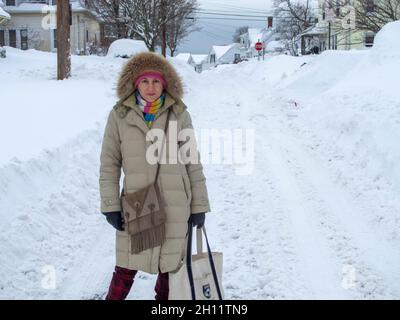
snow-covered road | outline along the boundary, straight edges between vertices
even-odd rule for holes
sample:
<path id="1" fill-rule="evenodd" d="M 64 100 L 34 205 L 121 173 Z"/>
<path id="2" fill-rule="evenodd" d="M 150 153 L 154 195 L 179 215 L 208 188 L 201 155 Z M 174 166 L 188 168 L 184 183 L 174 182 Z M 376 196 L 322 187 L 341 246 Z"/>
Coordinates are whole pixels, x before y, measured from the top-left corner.
<path id="1" fill-rule="evenodd" d="M 178 61 L 174 61 L 187 86 L 185 100 L 189 107 L 196 129 L 253 129 L 255 134 L 254 170 L 245 175 L 238 174 L 235 164 L 204 164 L 212 210 L 207 216 L 207 228 L 212 248 L 224 252 L 224 288 L 227 299 L 324 299 L 328 298 L 349 299 L 400 298 L 400 209 L 398 172 L 394 164 L 398 160 L 394 144 L 400 133 L 400 95 L 393 92 L 383 98 L 378 91 L 365 92 L 364 97 L 349 94 L 356 89 L 342 86 L 334 62 L 346 63 L 359 73 L 364 59 L 368 58 L 365 53 L 331 53 L 318 57 L 273 57 L 264 62 L 254 61 L 223 67 L 197 74 Z M 51 83 L 53 98 L 62 90 L 64 96 L 72 96 L 74 105 L 66 119 L 74 119 L 83 113 L 85 117 L 68 132 L 68 125 L 62 122 L 62 131 L 43 152 L 42 141 L 35 146 L 24 125 L 16 125 L 18 144 L 29 143 L 29 148 L 11 160 L 2 155 L 0 171 L 0 252 L 0 298 L 103 299 L 108 286 L 114 265 L 114 232 L 99 213 L 98 174 L 100 148 L 105 119 L 112 104 L 112 90 L 122 59 L 76 57 L 73 61 L 74 78 L 64 82 L 67 86 L 55 85 L 50 74 L 51 62 L 46 62 L 41 53 L 10 51 L 9 58 L 16 63 L 7 66 L 0 60 L 0 83 L 39 81 Z M 155 276 L 139 273 L 128 299 L 153 299 Z M 16 107 L 13 92 L 2 92 L 5 114 L 13 113 L 13 107 L 26 108 L 25 99 Z M 335 82 L 328 86 L 314 69 L 327 61 L 332 65 L 325 75 Z M 47 133 L 41 124 L 59 117 L 49 112 L 44 119 L 29 113 L 38 130 Z M 393 141 L 379 138 L 381 125 L 389 131 Z M 30 91 L 31 106 L 42 104 L 42 98 Z M 5 143 L 12 144 L 3 137 L 11 129 L 10 125 L 0 133 Z M 318 76 L 312 81 L 305 76 L 311 72 Z M 383 103 L 386 107 L 377 111 L 372 107 Z M 97 83 L 101 83 L 102 90 L 94 94 Z M 24 54 L 30 57 L 28 65 L 21 58 Z M 69 102 L 63 100 L 58 103 L 65 109 Z M 83 87 L 90 88 L 86 99 Z M 360 110 L 369 113 L 362 118 Z M 374 117 L 380 121 L 369 122 Z M 10 80 L 10 74 L 18 75 Z"/>

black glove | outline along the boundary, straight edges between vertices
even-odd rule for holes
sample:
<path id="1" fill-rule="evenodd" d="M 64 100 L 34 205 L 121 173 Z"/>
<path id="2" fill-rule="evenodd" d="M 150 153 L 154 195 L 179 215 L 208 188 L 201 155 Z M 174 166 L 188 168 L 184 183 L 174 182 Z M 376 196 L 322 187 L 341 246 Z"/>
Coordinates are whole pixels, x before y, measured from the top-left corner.
<path id="1" fill-rule="evenodd" d="M 125 229 L 121 226 L 123 225 L 123 221 L 120 210 L 116 212 L 109 212 L 103 213 L 106 217 L 107 222 L 113 226 L 116 229 L 120 231 L 122 231 Z"/>
<path id="2" fill-rule="evenodd" d="M 192 227 L 197 226 L 197 228 L 202 228 L 204 226 L 205 218 L 205 213 L 197 213 L 195 214 L 191 214 L 190 218 L 192 223 Z"/>

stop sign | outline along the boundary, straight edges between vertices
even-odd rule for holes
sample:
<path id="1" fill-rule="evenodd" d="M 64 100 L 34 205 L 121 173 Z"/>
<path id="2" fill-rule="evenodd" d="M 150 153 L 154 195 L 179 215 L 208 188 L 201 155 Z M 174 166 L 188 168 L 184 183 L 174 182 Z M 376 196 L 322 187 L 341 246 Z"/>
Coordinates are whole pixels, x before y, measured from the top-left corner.
<path id="1" fill-rule="evenodd" d="M 261 42 L 257 42 L 255 45 L 255 49 L 258 51 L 262 50 L 263 48 L 263 43 Z"/>

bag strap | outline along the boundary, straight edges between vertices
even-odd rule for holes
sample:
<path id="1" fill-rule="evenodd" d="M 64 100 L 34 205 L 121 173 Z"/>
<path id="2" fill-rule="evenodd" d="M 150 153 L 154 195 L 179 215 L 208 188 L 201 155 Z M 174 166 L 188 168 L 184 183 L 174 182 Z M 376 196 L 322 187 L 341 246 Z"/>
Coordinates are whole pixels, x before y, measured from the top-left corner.
<path id="1" fill-rule="evenodd" d="M 193 276 L 192 267 L 192 228 L 193 230 L 192 222 L 191 218 L 189 218 L 188 223 L 188 239 L 187 244 L 186 263 L 188 276 L 190 285 L 192 300 L 196 300 L 196 296 L 195 291 Z"/>
<path id="2" fill-rule="evenodd" d="M 157 180 L 158 179 L 160 167 L 160 162 L 163 154 L 164 140 L 163 141 L 161 146 L 160 155 L 160 156 L 157 163 L 157 169 L 154 181 L 155 184 Z M 168 109 L 167 117 L 164 130 L 165 136 L 165 140 L 167 140 L 167 132 L 169 124 L 170 110 Z"/>
<path id="3" fill-rule="evenodd" d="M 187 249 L 186 262 L 189 281 L 191 290 L 192 300 L 196 300 L 195 288 L 194 284 L 192 266 L 192 235 L 193 231 L 192 220 L 193 219 L 189 218 L 188 225 L 188 234 Z M 213 276 L 214 282 L 216 286 L 217 291 L 219 300 L 223 300 L 220 288 L 213 258 L 206 231 L 204 225 L 201 229 L 205 236 L 207 245 L 208 255 L 209 260 Z"/>

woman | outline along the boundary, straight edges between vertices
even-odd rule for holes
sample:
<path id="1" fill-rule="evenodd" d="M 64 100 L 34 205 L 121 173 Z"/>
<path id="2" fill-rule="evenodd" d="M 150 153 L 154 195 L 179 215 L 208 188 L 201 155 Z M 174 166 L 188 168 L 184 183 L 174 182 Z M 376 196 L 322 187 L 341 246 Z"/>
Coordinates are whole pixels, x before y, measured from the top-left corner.
<path id="1" fill-rule="evenodd" d="M 164 57 L 154 53 L 140 53 L 130 59 L 123 68 L 117 86 L 118 102 L 110 112 L 105 130 L 102 147 L 99 185 L 100 183 L 101 210 L 110 224 L 117 229 L 116 236 L 116 264 L 106 300 L 124 300 L 129 292 L 136 274 L 138 270 L 153 274 L 158 274 L 155 290 L 157 300 L 168 300 L 168 273 L 177 269 L 185 254 L 185 244 L 189 218 L 193 225 L 200 227 L 204 224 L 205 213 L 210 211 L 205 179 L 201 162 L 184 164 L 179 161 L 174 164 L 160 162 L 157 182 L 165 202 L 165 240 L 159 245 L 134 254 L 131 249 L 135 244 L 133 238 L 129 236 L 121 210 L 120 183 L 121 167 L 124 172 L 123 188 L 124 194 L 133 193 L 153 183 L 158 164 L 150 164 L 146 158 L 146 152 L 152 141 L 146 141 L 146 134 L 153 128 L 163 129 L 169 124 L 176 120 L 178 131 L 193 128 L 190 116 L 186 106 L 181 100 L 183 92 L 182 81 L 173 67 Z M 170 139 L 168 137 L 166 150 L 170 150 L 168 146 Z"/>

